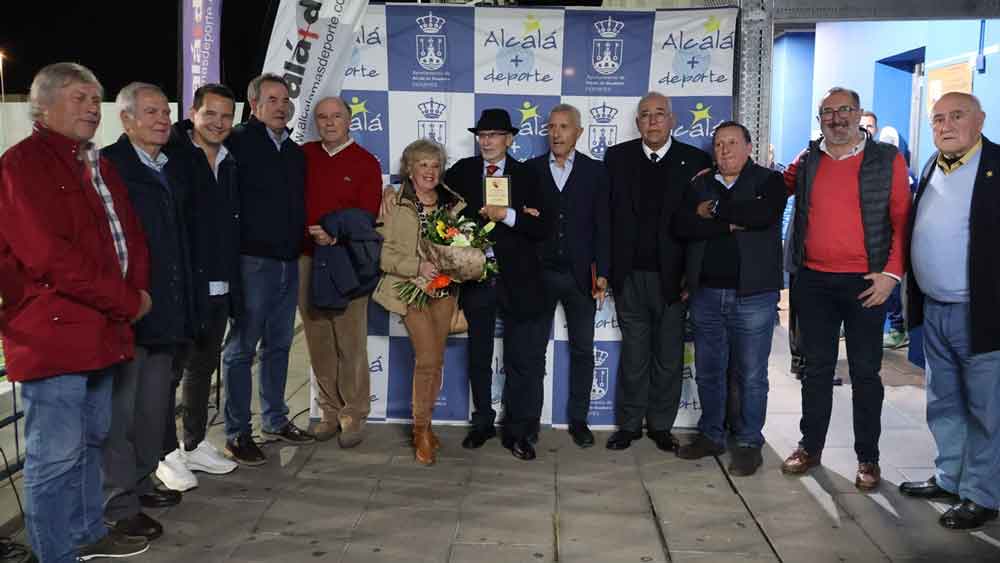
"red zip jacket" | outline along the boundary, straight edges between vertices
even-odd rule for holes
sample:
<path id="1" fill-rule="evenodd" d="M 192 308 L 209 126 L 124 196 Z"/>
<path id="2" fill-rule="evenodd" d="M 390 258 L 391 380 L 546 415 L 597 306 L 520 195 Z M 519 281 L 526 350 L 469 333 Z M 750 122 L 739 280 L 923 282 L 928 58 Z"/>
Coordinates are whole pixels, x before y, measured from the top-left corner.
<path id="1" fill-rule="evenodd" d="M 9 149 L 0 160 L 0 296 L 3 300 L 0 321 L 8 377 L 15 382 L 101 369 L 134 357 L 134 337 L 130 322 L 140 310 L 140 289 L 148 290 L 149 270 L 147 249 L 143 232 L 132 211 L 124 184 L 111 164 L 101 157 L 100 169 L 125 234 L 128 251 L 128 275 L 123 278 L 103 203 L 84 173 L 84 163 L 77 159 L 78 142 L 38 125 L 32 135 Z"/>

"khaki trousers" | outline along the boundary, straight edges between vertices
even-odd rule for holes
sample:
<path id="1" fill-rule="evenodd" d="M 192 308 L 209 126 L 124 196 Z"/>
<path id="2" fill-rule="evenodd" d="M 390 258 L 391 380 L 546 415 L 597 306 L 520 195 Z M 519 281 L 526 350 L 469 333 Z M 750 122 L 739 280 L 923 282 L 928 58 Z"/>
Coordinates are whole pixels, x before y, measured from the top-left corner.
<path id="1" fill-rule="evenodd" d="M 307 255 L 299 258 L 299 312 L 302 317 L 309 355 L 318 390 L 318 401 L 325 421 L 337 421 L 346 432 L 360 430 L 370 412 L 370 380 L 367 353 L 367 315 L 368 297 L 353 299 L 344 311 L 325 310 L 312 307 L 309 302 L 312 258 Z"/>
<path id="2" fill-rule="evenodd" d="M 403 318 L 404 324 L 408 331 L 414 351 L 415 363 L 413 374 L 412 409 L 414 428 L 424 428 L 430 424 L 435 404 L 441 387 L 445 348 L 451 321 L 457 302 L 453 295 L 438 299 L 432 299 L 423 310 L 410 306 Z"/>

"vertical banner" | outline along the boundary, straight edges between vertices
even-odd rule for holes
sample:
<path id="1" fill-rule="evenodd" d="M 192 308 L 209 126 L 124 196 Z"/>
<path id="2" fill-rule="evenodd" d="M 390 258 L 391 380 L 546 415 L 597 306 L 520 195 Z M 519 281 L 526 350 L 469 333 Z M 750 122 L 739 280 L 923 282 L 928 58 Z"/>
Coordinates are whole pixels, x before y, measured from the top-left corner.
<path id="1" fill-rule="evenodd" d="M 324 97 L 338 95 L 345 78 L 345 71 L 350 65 L 357 35 L 361 28 L 368 4 L 368 0 L 282 0 L 276 16 L 262 72 L 270 72 L 283 76 L 290 85 L 290 97 L 295 105 L 295 113 L 290 124 L 292 139 L 300 143 L 318 139 L 312 116 L 314 105 Z"/>
<path id="2" fill-rule="evenodd" d="M 208 83 L 220 82 L 219 52 L 220 48 L 222 0 L 181 0 L 181 48 L 182 54 L 181 77 L 182 91 L 178 116 L 183 117 L 191 106 L 194 92 L 201 86 Z"/>

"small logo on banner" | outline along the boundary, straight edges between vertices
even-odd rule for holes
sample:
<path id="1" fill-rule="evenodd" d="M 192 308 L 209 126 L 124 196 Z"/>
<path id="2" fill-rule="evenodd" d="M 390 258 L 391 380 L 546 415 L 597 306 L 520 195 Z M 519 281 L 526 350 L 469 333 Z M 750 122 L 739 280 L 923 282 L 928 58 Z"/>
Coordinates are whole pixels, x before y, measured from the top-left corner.
<path id="1" fill-rule="evenodd" d="M 524 18 L 520 35 L 515 32 L 509 33 L 505 27 L 489 30 L 482 42 L 482 48 L 496 48 L 492 68 L 481 78 L 489 83 L 506 87 L 552 83 L 555 78 L 550 68 L 540 68 L 536 61 L 536 51 L 558 50 L 559 46 L 556 32 L 552 31 L 546 34 L 543 28 L 543 23 L 535 16 L 529 14 Z"/>
<path id="2" fill-rule="evenodd" d="M 607 395 L 610 385 L 610 368 L 603 367 L 609 356 L 609 352 L 593 347 L 594 366 L 592 386 L 590 395 L 591 401 L 597 401 L 602 399 Z"/>
<path id="3" fill-rule="evenodd" d="M 445 104 L 431 99 L 418 104 L 417 107 L 424 119 L 418 119 L 417 123 L 418 137 L 432 140 L 442 145 L 447 145 L 447 121 L 441 118 L 447 108 Z"/>
<path id="4" fill-rule="evenodd" d="M 624 50 L 624 41 L 616 37 L 626 25 L 622 22 L 615 20 L 610 16 L 605 20 L 599 20 L 593 24 L 599 36 L 591 41 L 593 46 L 591 60 L 592 66 L 595 71 L 603 75 L 612 75 L 620 69 Z"/>
<path id="5" fill-rule="evenodd" d="M 416 34 L 416 55 L 418 64 L 427 71 L 434 71 L 443 67 L 447 59 L 447 37 L 440 33 L 447 21 L 445 18 L 433 15 L 431 11 L 427 15 L 415 19 L 423 34 Z"/>
<path id="6" fill-rule="evenodd" d="M 366 108 L 367 100 L 360 99 L 357 95 L 350 98 L 349 106 L 351 113 L 350 131 L 372 132 L 385 130 L 384 129 L 382 112 L 371 112 Z"/>
<path id="7" fill-rule="evenodd" d="M 731 80 L 728 62 L 732 59 L 735 39 L 735 30 L 728 26 L 724 28 L 723 23 L 716 15 L 709 15 L 703 22 L 676 29 L 670 29 L 659 43 L 658 49 L 667 57 L 672 57 L 666 67 L 661 70 L 667 71 L 656 80 L 656 84 L 688 92 L 692 95 L 710 95 L 718 91 L 718 86 L 713 89 L 713 85 L 720 85 L 727 83 Z M 654 53 L 654 60 L 658 59 Z"/>
<path id="8" fill-rule="evenodd" d="M 617 143 L 618 127 L 613 120 L 619 112 L 617 108 L 609 106 L 605 100 L 600 106 L 592 107 L 590 113 L 593 121 L 588 128 L 588 141 L 589 151 L 595 159 L 602 160 L 608 148 Z"/>

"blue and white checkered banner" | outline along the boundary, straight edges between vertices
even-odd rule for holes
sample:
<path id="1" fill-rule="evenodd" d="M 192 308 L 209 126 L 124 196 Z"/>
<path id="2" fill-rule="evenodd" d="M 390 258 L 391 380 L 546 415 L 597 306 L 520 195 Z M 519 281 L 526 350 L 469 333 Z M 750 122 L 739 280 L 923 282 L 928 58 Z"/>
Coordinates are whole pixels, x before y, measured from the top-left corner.
<path id="1" fill-rule="evenodd" d="M 712 131 L 722 122 L 732 118 L 737 9 L 634 11 L 564 8 L 479 8 L 449 5 L 369 5 L 344 70 L 342 95 L 352 111 L 352 137 L 378 157 L 385 176 L 397 174 L 403 148 L 417 138 L 432 138 L 446 146 L 450 163 L 475 153 L 474 137 L 468 131 L 484 108 L 506 108 L 519 132 L 510 152 L 521 161 L 546 152 L 547 116 L 553 105 L 569 102 L 581 110 L 584 131 L 576 149 L 600 160 L 609 146 L 639 137 L 634 113 L 640 96 L 652 89 L 670 96 L 677 123 L 672 135 L 682 141 L 710 151 Z M 370 308 L 368 350 L 372 380 L 372 420 L 409 420 L 413 353 L 404 325 L 373 303 Z M 613 298 L 595 315 L 594 376 L 591 394 L 590 422 L 597 427 L 612 426 L 621 346 Z M 569 353 L 565 320 L 560 307 L 556 314 L 547 355 L 543 423 L 566 424 Z M 434 415 L 436 421 L 464 423 L 472 409 L 467 380 L 465 336 L 449 337 L 442 386 Z M 685 353 L 684 389 L 677 426 L 694 426 L 701 412 L 694 383 L 693 346 L 688 342 Z M 502 323 L 498 322 L 494 355 L 494 408 L 501 412 L 502 368 Z"/>

